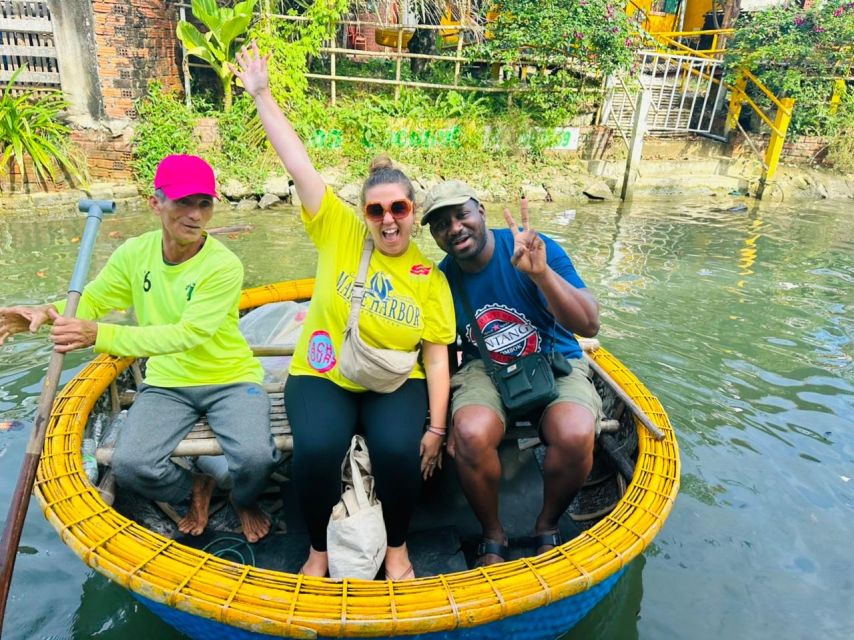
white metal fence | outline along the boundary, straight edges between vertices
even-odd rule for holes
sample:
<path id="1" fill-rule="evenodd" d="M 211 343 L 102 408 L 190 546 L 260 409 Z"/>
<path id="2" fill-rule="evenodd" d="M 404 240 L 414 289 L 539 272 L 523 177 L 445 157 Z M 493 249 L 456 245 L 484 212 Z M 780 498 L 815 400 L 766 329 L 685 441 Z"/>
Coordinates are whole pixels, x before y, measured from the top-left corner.
<path id="1" fill-rule="evenodd" d="M 651 104 L 647 119 L 647 132 L 695 133 L 722 140 L 723 121 L 718 116 L 726 94 L 726 88 L 722 80 L 723 62 L 714 59 L 649 51 L 644 51 L 637 54 L 633 73 L 628 85 L 624 80 L 610 81 L 600 120 L 602 124 L 624 129 L 632 122 L 634 98 L 643 89 L 651 93 Z"/>

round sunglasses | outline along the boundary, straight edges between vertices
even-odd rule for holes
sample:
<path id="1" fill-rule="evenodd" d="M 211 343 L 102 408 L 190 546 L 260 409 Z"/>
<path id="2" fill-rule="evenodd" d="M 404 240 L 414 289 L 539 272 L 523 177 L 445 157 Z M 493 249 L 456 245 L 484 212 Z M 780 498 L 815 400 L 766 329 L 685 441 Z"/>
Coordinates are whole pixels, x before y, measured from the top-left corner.
<path id="1" fill-rule="evenodd" d="M 413 202 L 407 199 L 399 199 L 386 204 L 379 202 L 370 202 L 365 204 L 364 209 L 365 216 L 372 221 L 377 222 L 381 222 L 384 218 L 386 212 L 389 212 L 395 220 L 399 220 L 408 216 L 413 210 Z"/>

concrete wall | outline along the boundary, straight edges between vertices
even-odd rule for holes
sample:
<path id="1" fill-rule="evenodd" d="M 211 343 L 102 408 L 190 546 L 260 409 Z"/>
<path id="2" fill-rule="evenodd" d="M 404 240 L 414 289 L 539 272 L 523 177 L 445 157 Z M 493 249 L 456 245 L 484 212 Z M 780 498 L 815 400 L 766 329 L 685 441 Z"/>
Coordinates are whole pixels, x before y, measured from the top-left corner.
<path id="1" fill-rule="evenodd" d="M 81 124 L 99 120 L 104 116 L 104 107 L 98 75 L 96 47 L 94 37 L 93 14 L 90 0 L 49 0 L 48 5 L 51 13 L 60 70 L 61 87 L 71 104 L 70 114 L 73 122 Z"/>

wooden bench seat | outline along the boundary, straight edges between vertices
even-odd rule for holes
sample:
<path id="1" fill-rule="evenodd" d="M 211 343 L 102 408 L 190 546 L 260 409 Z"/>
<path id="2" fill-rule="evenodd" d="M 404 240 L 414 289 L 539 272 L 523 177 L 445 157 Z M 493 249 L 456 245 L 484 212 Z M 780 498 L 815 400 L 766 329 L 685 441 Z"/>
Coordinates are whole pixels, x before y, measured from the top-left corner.
<path id="1" fill-rule="evenodd" d="M 288 452 L 293 450 L 293 439 L 291 429 L 284 406 L 284 381 L 263 385 L 271 400 L 271 430 L 275 445 L 279 450 Z M 222 450 L 213 432 L 204 418 L 195 425 L 187 436 L 176 448 L 173 453 L 173 457 L 187 457 L 222 454 Z M 538 444 L 536 427 L 529 422 L 520 421 L 505 432 L 505 439 L 520 440 L 520 447 Z M 112 447 L 99 447 L 95 455 L 100 465 L 110 465 L 113 451 Z M 266 349 L 262 347 L 252 347 L 256 355 L 281 355 L 281 349 Z M 602 424 L 602 432 L 616 431 L 619 427 L 619 420 L 605 420 Z M 598 341 L 581 339 L 580 343 L 585 351 L 591 351 L 598 347 Z M 122 405 L 132 404 L 134 392 L 123 392 L 122 397 Z"/>
<path id="2" fill-rule="evenodd" d="M 271 430 L 276 447 L 281 451 L 290 452 L 293 448 L 293 439 L 291 429 L 284 406 L 284 382 L 263 385 L 270 397 L 271 407 L 270 414 Z M 173 453 L 173 457 L 189 457 L 222 454 L 222 450 L 206 419 L 201 419 L 176 448 Z M 537 429 L 529 422 L 520 421 L 507 431 L 504 438 L 510 440 L 528 441 L 537 439 Z M 113 448 L 109 446 L 97 448 L 96 457 L 100 465 L 111 465 Z M 603 421 L 603 431 L 612 431 L 619 427 L 617 420 Z M 132 403 L 133 393 L 127 393 L 123 395 L 123 401 Z"/>

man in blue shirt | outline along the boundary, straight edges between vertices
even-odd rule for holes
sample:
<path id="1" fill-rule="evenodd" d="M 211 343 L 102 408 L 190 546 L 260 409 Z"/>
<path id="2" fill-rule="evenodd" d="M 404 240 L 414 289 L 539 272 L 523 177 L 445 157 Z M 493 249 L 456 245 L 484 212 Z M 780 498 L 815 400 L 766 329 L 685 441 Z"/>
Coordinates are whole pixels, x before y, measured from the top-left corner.
<path id="1" fill-rule="evenodd" d="M 477 552 L 477 566 L 499 563 L 508 557 L 507 536 L 498 515 L 498 489 L 502 470 L 497 450 L 507 425 L 507 413 L 485 368 L 459 293 L 461 286 L 466 293 L 492 360 L 499 366 L 536 351 L 561 353 L 572 366 L 572 373 L 556 379 L 558 397 L 544 408 L 539 419 L 540 436 L 545 446 L 543 506 L 533 526 L 538 555 L 561 544 L 557 522 L 585 481 L 592 466 L 594 441 L 600 420 L 601 400 L 587 376 L 588 368 L 574 334 L 592 338 L 599 330 L 599 305 L 582 281 L 565 251 L 555 241 L 529 228 L 527 201 L 521 201 L 521 231 L 507 208 L 503 211 L 508 229 L 487 229 L 484 208 L 475 191 L 462 181 L 447 181 L 432 187 L 425 201 L 421 225 L 428 225 L 437 244 L 448 254 L 440 264 L 453 291 L 458 333 L 462 337 L 463 364 L 452 380 L 452 427 L 448 444 L 465 494 L 482 527 L 482 539 Z"/>

